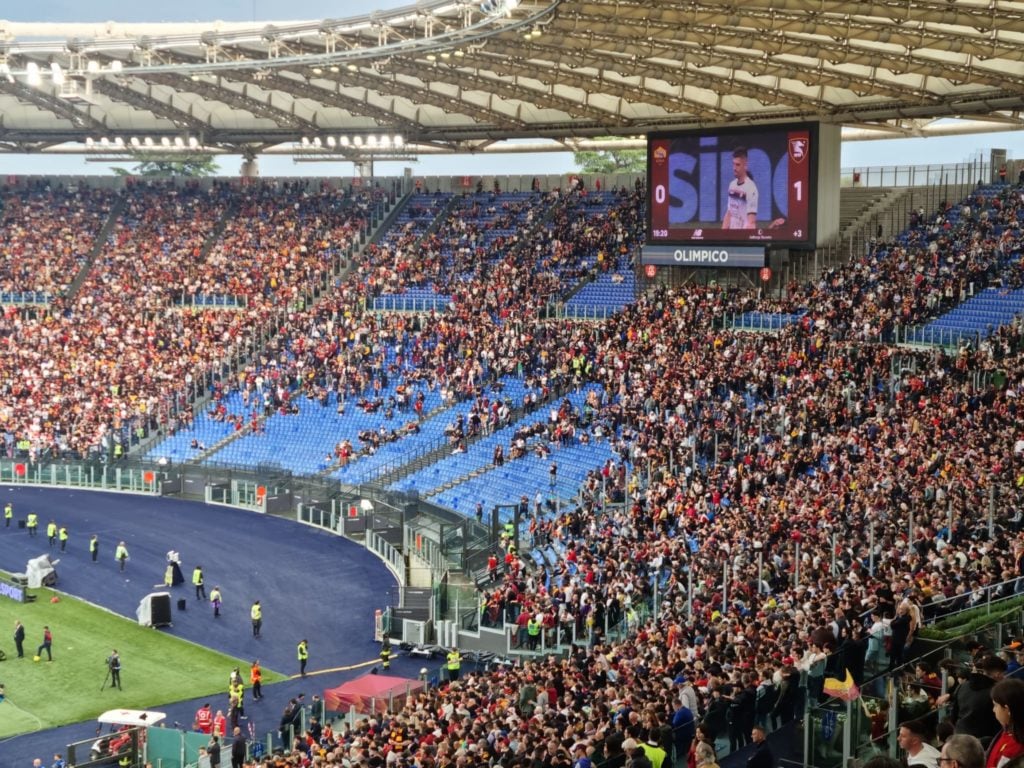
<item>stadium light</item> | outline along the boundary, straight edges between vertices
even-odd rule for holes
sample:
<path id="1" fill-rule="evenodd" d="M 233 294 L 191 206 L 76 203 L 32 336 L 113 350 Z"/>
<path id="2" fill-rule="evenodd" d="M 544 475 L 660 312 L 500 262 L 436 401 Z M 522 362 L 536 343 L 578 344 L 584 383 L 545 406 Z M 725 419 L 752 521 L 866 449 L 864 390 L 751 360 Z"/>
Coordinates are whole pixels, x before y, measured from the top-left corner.
<path id="1" fill-rule="evenodd" d="M 63 85 L 65 78 L 64 73 L 59 63 L 55 62 L 50 63 L 51 77 L 54 84 L 58 86 Z"/>
<path id="2" fill-rule="evenodd" d="M 87 137 L 85 140 L 85 144 L 87 148 L 91 149 L 94 145 L 94 139 L 91 137 Z"/>
<path id="3" fill-rule="evenodd" d="M 42 80 L 38 64 L 35 62 L 28 62 L 26 66 L 26 77 L 28 85 L 33 86 L 39 86 Z"/>
<path id="4" fill-rule="evenodd" d="M 397 148 L 401 148 L 404 144 L 404 138 L 400 135 L 396 135 L 394 138 L 394 146 Z"/>
<path id="5" fill-rule="evenodd" d="M 95 74 L 99 73 L 100 69 L 100 64 L 98 60 L 89 60 L 86 65 L 86 69 L 89 74 Z"/>
<path id="6" fill-rule="evenodd" d="M 184 140 L 181 136 L 174 137 L 174 143 L 175 147 L 180 149 L 184 147 Z"/>
<path id="7" fill-rule="evenodd" d="M 336 145 L 336 140 L 334 136 L 328 136 L 326 139 L 326 143 L 328 147 L 333 149 Z"/>
<path id="8" fill-rule="evenodd" d="M 119 60 L 112 60 L 109 66 L 111 72 L 118 73 L 122 71 L 123 67 L 123 63 Z"/>
<path id="9" fill-rule="evenodd" d="M 350 142 L 350 140 L 348 136 L 341 136 L 339 140 L 341 146 L 345 147 L 349 146 Z"/>
<path id="10" fill-rule="evenodd" d="M 4 63 L 0 63 L 0 76 L 5 77 L 8 83 L 14 83 L 15 81 L 9 65 L 10 64 Z"/>
<path id="11" fill-rule="evenodd" d="M 130 143 L 132 147 L 136 147 L 137 148 L 139 147 L 141 142 L 140 141 L 139 137 L 133 135 L 130 139 Z"/>
<path id="12" fill-rule="evenodd" d="M 363 139 L 362 137 L 358 135 L 354 137 L 353 142 L 356 147 L 361 147 L 363 143 Z"/>
<path id="13" fill-rule="evenodd" d="M 199 146 L 199 142 L 197 138 L 191 135 L 188 139 L 188 145 L 191 149 L 195 149 Z"/>

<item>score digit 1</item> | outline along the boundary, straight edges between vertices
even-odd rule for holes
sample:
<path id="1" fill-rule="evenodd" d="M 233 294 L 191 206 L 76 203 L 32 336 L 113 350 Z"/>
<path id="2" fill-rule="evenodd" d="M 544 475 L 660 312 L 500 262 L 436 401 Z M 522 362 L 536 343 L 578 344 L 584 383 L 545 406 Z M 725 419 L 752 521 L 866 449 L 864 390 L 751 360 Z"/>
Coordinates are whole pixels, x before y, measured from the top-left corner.
<path id="1" fill-rule="evenodd" d="M 793 182 L 793 186 L 795 193 L 795 200 L 798 202 L 802 202 L 802 180 L 797 180 Z"/>

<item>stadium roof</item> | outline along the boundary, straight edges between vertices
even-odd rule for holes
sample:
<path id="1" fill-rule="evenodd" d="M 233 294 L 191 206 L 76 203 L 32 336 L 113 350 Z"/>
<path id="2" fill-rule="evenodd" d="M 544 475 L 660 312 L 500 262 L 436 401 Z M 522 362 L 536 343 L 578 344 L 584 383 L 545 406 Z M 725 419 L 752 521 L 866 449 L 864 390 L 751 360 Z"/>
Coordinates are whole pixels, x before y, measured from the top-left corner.
<path id="1" fill-rule="evenodd" d="M 357 156 L 494 149 L 509 139 L 554 139 L 572 148 L 586 138 L 639 135 L 657 129 L 814 118 L 879 131 L 881 136 L 927 133 L 936 118 L 981 116 L 1004 128 L 1017 126 L 1024 101 L 1024 3 L 999 0 L 753 0 L 713 2 L 630 0 L 424 0 L 415 5 L 350 19 L 252 24 L 219 22 L 131 24 L 0 23 L 0 151 L 81 151 L 88 140 L 93 148 L 199 146 L 248 154 L 279 151 Z"/>

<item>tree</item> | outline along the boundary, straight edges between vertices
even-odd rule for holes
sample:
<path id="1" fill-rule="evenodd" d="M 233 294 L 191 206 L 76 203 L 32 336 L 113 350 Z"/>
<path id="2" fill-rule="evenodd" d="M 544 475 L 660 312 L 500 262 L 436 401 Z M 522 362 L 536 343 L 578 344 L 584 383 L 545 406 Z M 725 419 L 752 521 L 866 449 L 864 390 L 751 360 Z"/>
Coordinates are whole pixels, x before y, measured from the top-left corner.
<path id="1" fill-rule="evenodd" d="M 646 171 L 646 151 L 642 149 L 617 149 L 613 150 L 589 151 L 574 152 L 574 162 L 583 173 L 594 174 L 610 174 L 621 173 L 625 174 L 642 173 Z"/>
<path id="2" fill-rule="evenodd" d="M 213 176 L 219 171 L 219 166 L 211 154 L 180 154 L 156 155 L 141 153 L 132 153 L 132 158 L 139 162 L 131 169 L 112 166 L 111 170 L 117 175 L 123 176 L 158 177 L 190 177 L 195 178 Z"/>

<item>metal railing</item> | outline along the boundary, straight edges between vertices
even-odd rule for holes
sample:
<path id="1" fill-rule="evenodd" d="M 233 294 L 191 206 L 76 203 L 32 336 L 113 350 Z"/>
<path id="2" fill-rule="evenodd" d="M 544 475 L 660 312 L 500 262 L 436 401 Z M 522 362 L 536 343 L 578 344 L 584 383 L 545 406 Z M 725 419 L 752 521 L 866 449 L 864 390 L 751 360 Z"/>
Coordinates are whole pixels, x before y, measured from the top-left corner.
<path id="1" fill-rule="evenodd" d="M 187 295 L 183 294 L 175 300 L 175 305 L 180 306 L 210 308 L 240 309 L 248 306 L 248 297 L 241 295 L 215 294 L 195 294 Z"/>
<path id="2" fill-rule="evenodd" d="M 49 305 L 52 300 L 52 294 L 47 292 L 35 291 L 12 291 L 8 292 L 0 292 L 0 305 Z"/>
<path id="3" fill-rule="evenodd" d="M 372 299 L 371 309 L 375 312 L 444 312 L 450 309 L 451 298 L 440 296 L 436 298 L 414 297 L 399 295 L 391 295 L 387 296 L 379 296 Z"/>
<path id="4" fill-rule="evenodd" d="M 945 183 L 960 184 L 994 183 L 993 168 L 989 163 L 978 159 L 964 163 L 928 165 L 851 167 L 840 169 L 840 187 L 907 187 L 926 186 Z"/>
<path id="5" fill-rule="evenodd" d="M 558 319 L 580 321 L 594 321 L 605 320 L 621 311 L 622 307 L 601 306 L 578 303 L 549 302 L 547 306 L 547 317 L 551 319 Z M 626 306 L 630 302 L 624 302 L 622 306 Z"/>

